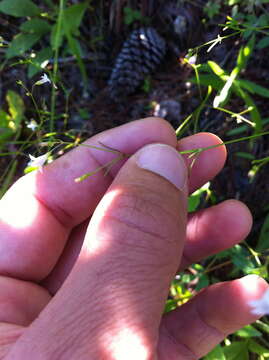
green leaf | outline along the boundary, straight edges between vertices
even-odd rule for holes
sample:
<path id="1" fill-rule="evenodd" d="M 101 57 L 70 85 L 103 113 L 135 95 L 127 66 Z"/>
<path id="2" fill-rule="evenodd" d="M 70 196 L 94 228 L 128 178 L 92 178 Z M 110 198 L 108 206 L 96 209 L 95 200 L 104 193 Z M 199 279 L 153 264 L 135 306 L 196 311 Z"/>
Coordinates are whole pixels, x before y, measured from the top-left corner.
<path id="1" fill-rule="evenodd" d="M 211 69 L 216 75 L 220 77 L 221 76 L 226 74 L 224 70 L 215 62 L 211 61 L 208 61 L 208 64 Z"/>
<path id="2" fill-rule="evenodd" d="M 213 105 L 214 108 L 221 107 L 223 107 L 226 103 L 227 102 L 230 95 L 233 84 L 238 74 L 238 69 L 236 68 L 234 68 L 231 73 L 228 77 L 223 87 L 217 96 L 214 98 Z"/>
<path id="3" fill-rule="evenodd" d="M 264 27 L 268 26 L 269 21 L 269 17 L 267 13 L 265 13 L 259 16 L 258 25 L 260 27 Z M 268 4 L 269 2 L 268 0 L 266 0 L 267 2 Z"/>
<path id="4" fill-rule="evenodd" d="M 50 38 L 50 43 L 54 51 L 62 45 L 64 36 L 69 37 L 69 43 L 70 41 L 70 35 L 79 35 L 78 29 L 88 5 L 86 2 L 81 4 L 77 4 L 69 7 L 63 11 L 62 19 L 63 21 L 62 25 L 59 27 L 57 23 L 53 25 Z"/>
<path id="5" fill-rule="evenodd" d="M 81 56 L 82 52 L 79 41 L 72 35 L 72 32 L 67 20 L 66 15 L 64 11 L 63 18 L 63 26 L 64 32 L 68 42 L 68 44 L 72 54 L 76 57 L 77 62 L 81 72 L 84 84 L 86 86 L 88 80 L 87 77 L 87 73 Z M 77 10 L 77 6 L 76 4 L 76 8 Z M 73 7 L 74 6 L 70 7 L 73 8 Z M 79 22 L 78 25 L 79 27 Z"/>
<path id="6" fill-rule="evenodd" d="M 252 53 L 255 43 L 255 35 L 253 35 L 246 45 L 246 46 L 241 47 L 237 58 L 237 66 L 238 72 L 246 68 L 247 64 L 248 61 Z"/>
<path id="7" fill-rule="evenodd" d="M 58 31 L 58 27 L 56 23 L 55 25 L 52 26 L 52 30 L 50 36 L 50 43 L 53 50 L 55 50 L 61 46 L 63 41 L 64 31 L 63 27 L 60 28 L 60 31 Z"/>
<path id="8" fill-rule="evenodd" d="M 251 325 L 246 325 L 246 326 L 239 330 L 235 332 L 235 334 L 241 337 L 245 338 L 254 337 L 258 337 L 262 336 L 262 333 L 256 329 L 256 328 Z"/>
<path id="9" fill-rule="evenodd" d="M 256 44 L 258 45 L 256 45 L 258 49 L 263 49 L 269 46 L 269 36 L 267 36 L 263 38 Z"/>
<path id="10" fill-rule="evenodd" d="M 20 95 L 15 92 L 11 90 L 8 90 L 6 98 L 8 104 L 9 110 L 9 112 L 11 116 L 11 120 L 13 121 L 14 125 L 14 130 L 18 130 L 17 129 L 21 122 L 22 121 L 25 109 L 24 103 Z"/>
<path id="11" fill-rule="evenodd" d="M 246 341 L 243 341 L 239 342 L 233 342 L 231 345 L 227 346 L 224 347 L 223 350 L 227 360 L 249 360 L 249 357 L 247 347 L 247 343 Z"/>
<path id="12" fill-rule="evenodd" d="M 6 100 L 8 105 L 9 114 L 2 110 L 0 110 L 0 143 L 7 139 L 14 134 L 18 130 L 24 114 L 25 108 L 22 98 L 15 92 L 9 89 L 6 96 Z"/>
<path id="13" fill-rule="evenodd" d="M 267 278 L 268 276 L 268 271 L 267 264 L 266 263 L 265 265 L 255 268 L 251 270 L 250 274 L 254 274 L 264 278 Z"/>
<path id="14" fill-rule="evenodd" d="M 233 86 L 238 75 L 247 65 L 247 62 L 253 50 L 255 43 L 255 36 L 253 35 L 245 47 L 241 47 L 237 59 L 237 66 L 235 67 L 227 78 L 224 86 L 220 92 L 218 96 L 216 96 L 214 100 L 213 105 L 215 107 L 223 106 L 227 101 L 229 97 L 230 93 L 234 86 Z M 215 63 L 211 61 L 207 62 L 216 75 L 220 76 L 223 81 L 225 78 L 224 71 Z M 239 88 L 240 86 L 240 82 L 237 82 Z"/>
<path id="15" fill-rule="evenodd" d="M 254 353 L 264 357 L 269 358 L 269 349 L 259 344 L 255 341 L 251 339 L 250 338 L 248 345 L 249 350 Z"/>
<path id="16" fill-rule="evenodd" d="M 255 323 L 259 328 L 260 329 L 264 332 L 267 332 L 265 333 L 269 334 L 269 324 L 267 324 L 264 322 L 260 320 L 257 320 Z"/>
<path id="17" fill-rule="evenodd" d="M 200 203 L 200 195 L 191 195 L 188 199 L 188 212 L 194 212 L 198 207 Z"/>
<path id="18" fill-rule="evenodd" d="M 31 0 L 2 0 L 0 3 L 0 11 L 6 14 L 18 17 L 22 17 L 38 15 L 41 11 L 39 7 L 34 4 Z"/>
<path id="19" fill-rule="evenodd" d="M 46 21 L 41 19 L 35 18 L 36 19 L 32 19 L 25 22 L 20 26 L 20 30 L 21 28 L 22 32 L 33 33 L 42 34 L 42 35 L 50 31 L 51 29 L 51 25 Z"/>
<path id="20" fill-rule="evenodd" d="M 256 250 L 259 251 L 263 251 L 269 248 L 269 214 L 267 214 L 267 215 L 262 226 L 259 237 Z"/>
<path id="21" fill-rule="evenodd" d="M 204 288 L 208 286 L 210 282 L 209 279 L 208 275 L 206 274 L 201 274 L 203 275 L 199 276 L 199 280 L 198 283 L 195 288 L 195 292 L 196 290 L 197 292 Z"/>
<path id="22" fill-rule="evenodd" d="M 220 90 L 222 87 L 224 82 L 218 77 L 215 75 L 201 75 L 200 74 L 199 79 L 200 84 L 207 86 L 211 86 L 216 90 Z M 191 80 L 190 81 L 194 83 L 198 83 L 197 82 L 196 78 L 191 78 Z"/>
<path id="23" fill-rule="evenodd" d="M 5 112 L 6 111 L 0 110 L 0 144 L 11 136 L 14 132 L 14 130 L 9 127 L 10 121 L 10 115 Z"/>
<path id="24" fill-rule="evenodd" d="M 242 126 L 239 126 L 233 129 L 229 130 L 226 134 L 228 136 L 232 136 L 244 133 L 244 132 L 248 131 L 249 127 L 250 126 L 244 125 L 240 125 Z"/>
<path id="25" fill-rule="evenodd" d="M 237 81 L 240 86 L 248 91 L 253 94 L 257 94 L 263 97 L 269 98 L 269 89 L 266 88 L 262 86 L 258 85 L 253 82 L 248 80 L 238 79 Z"/>
<path id="26" fill-rule="evenodd" d="M 222 349 L 221 345 L 217 345 L 212 351 L 203 358 L 205 360 L 226 360 L 225 353 L 224 355 L 223 348 Z"/>
<path id="27" fill-rule="evenodd" d="M 3 142 L 10 138 L 14 133 L 14 131 L 8 128 L 1 128 L 0 126 L 0 144 L 3 144 Z M 1 115 L 1 110 L 0 112 L 0 117 Z"/>
<path id="28" fill-rule="evenodd" d="M 235 245 L 231 250 L 231 260 L 234 265 L 239 269 L 241 270 L 246 274 L 252 273 L 252 271 L 255 267 L 255 266 L 252 261 L 248 258 L 250 254 L 249 253 L 245 248 L 240 245 Z"/>
<path id="29" fill-rule="evenodd" d="M 8 128 L 9 120 L 10 122 L 10 115 L 5 112 L 4 110 L 0 110 L 0 128 Z"/>
<path id="30" fill-rule="evenodd" d="M 36 53 L 36 56 L 32 58 L 31 59 L 31 63 L 28 68 L 28 77 L 30 78 L 32 77 L 39 72 L 42 71 L 47 64 L 50 58 L 51 59 L 53 55 L 53 52 L 51 48 L 49 47 L 41 50 L 40 52 Z"/>
<path id="31" fill-rule="evenodd" d="M 211 69 L 209 65 L 207 64 L 209 63 L 202 63 L 204 64 L 200 64 L 196 65 L 197 70 L 200 72 L 209 72 L 210 74 L 211 70 Z"/>
<path id="32" fill-rule="evenodd" d="M 255 156 L 253 154 L 245 152 L 236 152 L 235 154 L 239 157 L 244 158 L 250 160 L 254 160 L 255 158 Z"/>
<path id="33" fill-rule="evenodd" d="M 166 302 L 164 312 L 165 313 L 169 312 L 177 308 L 177 300 L 172 299 L 168 299 Z"/>
<path id="34" fill-rule="evenodd" d="M 6 57 L 9 59 L 13 57 L 22 55 L 28 50 L 36 43 L 38 42 L 42 35 L 40 34 L 23 34 L 21 33 L 15 36 L 10 44 L 8 49 L 6 53 Z"/>
<path id="35" fill-rule="evenodd" d="M 64 22 L 64 26 L 65 32 L 67 31 L 72 34 L 74 35 L 78 35 L 78 29 L 80 25 L 87 7 L 87 3 L 85 2 L 86 3 L 76 4 L 72 6 L 71 6 L 64 10 L 63 14 Z"/>
<path id="36" fill-rule="evenodd" d="M 199 205 L 200 203 L 201 197 L 209 188 L 210 184 L 209 182 L 207 183 L 197 190 L 191 195 L 189 196 L 188 201 L 188 211 L 191 212 L 195 211 Z"/>

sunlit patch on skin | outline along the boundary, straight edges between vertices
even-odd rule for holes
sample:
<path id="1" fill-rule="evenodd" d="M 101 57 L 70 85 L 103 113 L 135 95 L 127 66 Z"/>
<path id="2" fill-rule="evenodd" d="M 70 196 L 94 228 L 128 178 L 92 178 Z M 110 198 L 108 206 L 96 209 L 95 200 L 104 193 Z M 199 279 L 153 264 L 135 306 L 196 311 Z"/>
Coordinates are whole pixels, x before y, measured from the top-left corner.
<path id="1" fill-rule="evenodd" d="M 105 226 L 106 222 L 104 221 L 99 221 L 105 219 L 106 213 L 108 212 L 114 201 L 121 192 L 120 188 L 115 190 L 112 190 L 107 192 L 102 199 L 95 211 L 91 219 L 86 235 L 86 241 L 84 241 L 82 252 L 83 256 L 88 257 L 86 255 L 94 252 L 96 256 L 98 251 L 104 251 L 106 247 L 110 244 L 110 238 L 112 234 L 104 228 L 102 230 L 102 226 Z M 87 233 L 92 235 L 88 236 L 87 237 Z M 94 236 L 98 233 L 98 237 Z"/>
<path id="2" fill-rule="evenodd" d="M 106 347 L 113 359 L 122 360 L 134 360 L 141 359 L 141 360 L 150 358 L 150 347 L 146 345 L 143 340 L 143 336 L 141 332 L 134 331 L 134 329 L 128 328 L 128 324 L 121 324 L 120 329 L 111 335 L 111 333 L 109 334 L 108 339 L 105 339 L 106 335 L 104 335 L 104 344 L 108 343 Z M 113 338 L 112 344 L 110 344 Z"/>
<path id="3" fill-rule="evenodd" d="M 1 200 L 0 207 L 0 218 L 1 222 L 14 228 L 22 229 L 28 227 L 34 223 L 37 217 L 40 205 L 36 199 L 32 196 L 24 192 L 20 191 L 21 189 L 19 188 L 7 194 L 6 197 Z"/>
<path id="4" fill-rule="evenodd" d="M 254 275 L 249 275 L 240 279 L 240 283 L 241 281 L 244 285 L 244 291 L 247 295 L 249 292 L 250 296 L 252 294 L 256 294 L 260 292 L 260 282 L 258 281 L 259 277 L 260 276 L 256 275 L 252 274 Z"/>
<path id="5" fill-rule="evenodd" d="M 269 312 L 269 289 L 267 289 L 267 290 L 259 299 L 250 301 L 248 304 L 251 306 L 251 313 L 255 315 L 259 315 L 268 314 Z"/>

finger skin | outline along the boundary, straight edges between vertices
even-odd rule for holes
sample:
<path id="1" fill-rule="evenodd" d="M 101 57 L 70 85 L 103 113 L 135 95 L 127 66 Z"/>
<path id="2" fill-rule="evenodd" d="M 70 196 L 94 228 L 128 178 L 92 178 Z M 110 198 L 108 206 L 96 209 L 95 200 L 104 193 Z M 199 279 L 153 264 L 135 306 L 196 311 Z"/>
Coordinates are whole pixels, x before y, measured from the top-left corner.
<path id="1" fill-rule="evenodd" d="M 53 268 L 67 240 L 69 231 L 61 224 L 47 207 L 35 198 L 32 193 L 32 187 L 29 183 L 17 182 L 8 192 L 0 202 L 0 274 L 8 277 L 12 277 L 24 280 L 37 281 L 46 276 L 49 270 Z"/>
<path id="2" fill-rule="evenodd" d="M 0 322 L 12 323 L 17 325 L 28 326 L 38 315 L 48 303 L 51 299 L 51 297 L 47 290 L 36 284 L 16 279 L 0 276 L 0 287 L 1 291 L 0 298 Z"/>
<path id="3" fill-rule="evenodd" d="M 188 220 L 187 231 L 187 238 L 182 258 L 181 269 L 185 268 L 191 264 L 197 262 L 206 257 L 214 254 L 231 247 L 236 244 L 244 240 L 250 232 L 252 225 L 252 217 L 250 212 L 246 205 L 236 200 L 227 200 L 219 204 L 206 209 L 201 210 L 190 215 Z"/>
<path id="4" fill-rule="evenodd" d="M 227 154 L 226 147 L 223 145 L 203 151 L 196 157 L 193 163 L 193 157 L 190 158 L 188 154 L 183 155 L 186 161 L 190 168 L 189 189 L 191 193 L 216 176 L 220 171 L 223 167 L 226 160 Z M 181 139 L 178 143 L 177 149 L 180 151 L 184 151 L 194 149 L 205 148 L 211 146 L 222 144 L 222 140 L 214 134 L 208 133 L 200 133 Z"/>
<path id="5" fill-rule="evenodd" d="M 209 352 L 229 334 L 258 319 L 258 316 L 251 314 L 248 302 L 261 297 L 268 287 L 266 281 L 255 275 L 249 275 L 241 279 L 215 284 L 202 291 L 191 300 L 174 311 L 165 315 L 162 321 L 160 330 L 159 351 L 159 360 L 198 360 Z"/>
<path id="6" fill-rule="evenodd" d="M 87 219 L 92 213 L 123 162 L 116 165 L 110 175 L 104 176 L 104 172 L 100 171 L 96 175 L 85 181 L 76 184 L 74 179 L 90 171 L 96 170 L 100 166 L 115 158 L 115 154 L 99 150 L 94 150 L 84 146 L 80 146 L 44 168 L 42 172 L 33 172 L 19 179 L 3 198 L 0 203 L 0 274 L 23 279 L 39 281 L 44 278 L 51 272 L 63 250 L 66 243 L 72 227 Z M 156 118 L 150 118 L 145 120 L 136 121 L 102 133 L 90 139 L 85 143 L 101 147 L 100 142 L 108 146 L 113 147 L 125 153 L 133 153 L 142 146 L 148 143 L 157 142 L 166 143 L 172 146 L 176 147 L 176 137 L 173 129 L 166 121 Z"/>
<path id="7" fill-rule="evenodd" d="M 51 272 L 40 284 L 48 290 L 50 294 L 54 295 L 62 285 L 65 280 L 69 274 L 74 265 L 81 250 L 89 222 L 88 219 L 74 228 L 71 233 L 68 241 L 63 252 L 54 268 Z"/>
<path id="8" fill-rule="evenodd" d="M 154 359 L 160 321 L 170 282 L 176 272 L 184 243 L 187 212 L 187 188 L 182 192 L 161 176 L 140 168 L 136 164 L 135 157 L 131 157 L 121 169 L 99 204 L 91 219 L 80 255 L 68 278 L 49 304 L 16 344 L 8 359 L 23 353 L 26 358 L 40 359 L 39 354 L 45 354 L 49 358 L 100 359 L 126 359 L 126 350 L 130 360 L 136 359 L 145 360 Z M 50 325 L 51 333 L 45 331 Z"/>
<path id="9" fill-rule="evenodd" d="M 194 191 L 200 186 L 214 177 L 222 168 L 226 160 L 227 153 L 224 145 L 205 151 L 200 154 L 190 172 L 190 176 L 189 180 L 190 186 L 190 192 Z M 188 253 L 191 252 L 192 256 L 189 259 L 197 260 L 233 245 L 243 239 L 238 236 L 234 237 L 234 233 L 229 237 L 225 245 L 223 243 L 224 236 L 219 237 L 214 236 L 212 229 L 207 235 L 202 229 L 203 236 L 199 236 L 199 231 L 196 232 L 198 238 L 196 242 L 193 235 L 193 231 L 187 232 L 187 240 L 186 244 L 188 247 L 188 232 L 191 236 L 191 242 L 196 243 L 196 246 L 190 246 L 190 250 L 186 252 L 183 267 L 188 263 L 189 265 L 188 257 Z M 64 261 L 60 260 L 53 271 L 45 281 L 43 284 L 49 289 L 52 294 L 56 292 L 60 285 L 64 280 L 66 275 L 70 272 L 74 259 L 72 249 L 77 249 L 78 245 L 73 244 L 72 248 L 65 249 L 63 257 Z M 199 133 L 179 140 L 177 147 L 179 151 L 212 146 L 223 143 L 221 139 L 214 135 L 209 133 Z M 216 215 L 220 224 L 221 228 L 223 228 L 230 223 L 226 211 L 218 211 Z M 186 162 L 190 167 L 191 161 L 188 157 L 188 155 L 184 155 Z M 64 265 L 69 256 L 73 258 L 73 262 L 67 261 L 68 265 Z M 240 212 L 241 208 L 238 206 L 238 217 L 243 216 Z M 75 241 L 81 244 L 81 240 L 76 237 Z M 211 219 L 214 223 L 216 219 L 211 217 Z M 119 169 L 111 169 L 116 172 Z M 210 230 L 208 226 L 206 230 Z M 244 229 L 240 232 L 244 233 Z M 196 249 L 200 249 L 199 253 Z M 207 253 L 209 249 L 211 252 Z"/>
<path id="10" fill-rule="evenodd" d="M 250 231 L 252 226 L 252 217 L 248 208 L 242 202 L 235 200 L 227 200 L 219 204 L 206 209 L 201 210 L 190 215 L 188 219 L 187 226 L 186 240 L 183 252 L 179 270 L 183 270 L 191 264 L 199 261 L 204 258 L 229 248 L 242 241 L 246 238 Z M 87 223 L 86 222 L 79 226 L 75 229 L 63 254 L 60 258 L 59 262 L 52 273 L 42 284 L 49 289 L 51 294 L 55 294 L 60 287 L 75 263 L 78 254 L 82 244 L 82 240 L 86 232 Z"/>
<path id="11" fill-rule="evenodd" d="M 37 173 L 37 180 L 36 194 L 54 213 L 61 221 L 69 226 L 75 226 L 82 222 L 92 214 L 108 187 L 120 168 L 124 164 L 125 160 L 120 161 L 112 167 L 108 174 L 105 177 L 106 170 L 97 172 L 94 176 L 83 182 L 77 183 L 73 180 L 84 174 L 96 170 L 101 164 L 101 166 L 116 158 L 115 154 L 110 152 L 95 149 L 84 146 L 87 145 L 92 145 L 105 148 L 105 146 L 115 149 L 122 153 L 133 154 L 141 147 L 149 143 L 156 142 L 164 143 L 176 147 L 176 142 L 175 133 L 171 126 L 164 120 L 157 118 L 149 118 L 142 121 L 140 120 L 106 131 L 93 137 L 88 140 L 81 146 L 66 154 L 63 158 L 58 160 L 47 166 L 43 174 Z"/>
<path id="12" fill-rule="evenodd" d="M 4 322 L 2 324 L 0 321 L 0 360 L 2 360 L 6 359 L 5 355 L 6 356 L 10 350 L 10 349 L 21 335 L 22 335 L 25 330 L 25 327 Z"/>
<path id="13" fill-rule="evenodd" d="M 81 146 L 65 155 L 43 169 L 43 173 L 37 172 L 28 174 L 20 179 L 9 191 L 0 203 L 0 255 L 0 274 L 27 280 L 39 281 L 47 277 L 53 269 L 64 249 L 71 231 L 72 227 L 82 222 L 90 216 L 124 161 L 118 163 L 110 170 L 110 175 L 104 176 L 103 172 L 98 173 L 89 179 L 79 183 L 74 182 L 75 178 L 97 168 L 111 160 L 115 155 L 110 153 Z M 100 146 L 100 142 L 110 147 L 115 148 L 125 153 L 132 153 L 145 144 L 155 142 L 165 143 L 173 146 L 177 144 L 174 131 L 166 121 L 156 118 L 150 118 L 133 122 L 97 135 L 86 143 Z M 198 183 L 205 180 L 204 172 L 208 169 L 210 176 L 216 174 L 223 164 L 225 151 L 222 147 L 201 153 L 194 167 L 194 175 L 199 179 L 199 168 L 203 178 Z M 221 141 L 213 135 L 203 133 L 199 143 L 199 136 L 195 135 L 189 138 L 181 140 L 179 144 L 179 149 L 212 145 Z"/>

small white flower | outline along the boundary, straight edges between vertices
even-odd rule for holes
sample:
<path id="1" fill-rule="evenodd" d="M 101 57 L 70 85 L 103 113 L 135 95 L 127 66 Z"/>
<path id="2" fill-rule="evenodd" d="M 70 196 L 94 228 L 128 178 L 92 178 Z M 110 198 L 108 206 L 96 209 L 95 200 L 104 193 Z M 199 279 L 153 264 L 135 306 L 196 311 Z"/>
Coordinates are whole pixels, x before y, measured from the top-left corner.
<path id="1" fill-rule="evenodd" d="M 45 153 L 45 154 L 38 157 L 35 157 L 30 154 L 29 155 L 30 160 L 27 165 L 27 166 L 37 168 L 42 172 L 42 167 L 45 163 L 47 161 L 48 157 L 50 154 L 49 152 Z"/>
<path id="2" fill-rule="evenodd" d="M 31 120 L 31 122 L 27 124 L 27 128 L 32 129 L 30 130 L 35 131 L 37 129 L 38 125 L 34 120 Z"/>
<path id="3" fill-rule="evenodd" d="M 260 299 L 256 300 L 249 301 L 248 304 L 252 307 L 251 312 L 253 314 L 258 315 L 262 315 L 269 314 L 269 288 L 263 295 Z"/>
<path id="4" fill-rule="evenodd" d="M 194 65 L 196 64 L 197 59 L 197 55 L 195 54 L 191 56 L 188 60 L 189 64 Z"/>
<path id="5" fill-rule="evenodd" d="M 49 83 L 51 83 L 51 81 L 45 72 L 41 77 L 41 79 L 36 82 L 35 85 L 41 85 L 48 82 Z"/>

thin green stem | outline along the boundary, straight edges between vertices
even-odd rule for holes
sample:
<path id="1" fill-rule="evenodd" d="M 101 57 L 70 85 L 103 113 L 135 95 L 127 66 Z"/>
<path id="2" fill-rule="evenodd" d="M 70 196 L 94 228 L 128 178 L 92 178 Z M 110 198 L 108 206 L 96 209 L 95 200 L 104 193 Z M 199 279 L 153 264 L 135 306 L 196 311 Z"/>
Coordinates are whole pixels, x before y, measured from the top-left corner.
<path id="1" fill-rule="evenodd" d="M 43 119 L 42 119 L 40 111 L 34 97 L 32 92 L 33 92 L 34 85 L 33 84 L 31 92 L 25 85 L 24 85 L 22 81 L 17 81 L 17 84 L 21 86 L 25 90 L 26 94 L 26 95 L 30 97 L 34 105 L 36 111 L 38 115 L 40 123 L 39 126 L 41 126 L 43 122 Z"/>
<path id="2" fill-rule="evenodd" d="M 206 46 L 211 45 L 217 42 L 221 42 L 221 41 L 231 37 L 233 37 L 239 34 L 241 34 L 242 30 L 240 31 L 236 31 L 233 33 L 228 35 L 222 36 L 219 37 L 219 38 L 211 40 L 203 44 L 192 49 L 190 49 L 190 53 L 192 54 L 196 53 L 202 48 Z"/>
<path id="3" fill-rule="evenodd" d="M 203 151 L 215 148 L 220 146 L 227 145 L 234 143 L 248 140 L 259 137 L 267 135 L 269 135 L 269 131 L 265 132 L 249 136 L 238 139 L 229 140 L 216 145 L 208 146 L 210 147 L 191 149 L 192 150 L 179 151 L 180 154 L 184 154 L 199 153 Z"/>
<path id="4" fill-rule="evenodd" d="M 61 34 L 62 30 L 63 18 L 64 4 L 65 0 L 60 0 L 59 11 L 57 22 L 55 40 L 55 47 L 54 60 L 52 76 L 54 85 L 56 83 L 58 70 L 58 63 L 59 53 Z M 54 132 L 54 119 L 55 115 L 56 97 L 56 89 L 53 85 L 52 89 L 51 104 L 50 125 L 50 132 Z"/>
<path id="5" fill-rule="evenodd" d="M 252 122 L 244 117 L 242 115 L 253 110 L 253 107 L 247 107 L 249 108 L 239 113 L 235 113 L 227 109 L 219 107 L 217 107 L 214 109 L 230 114 L 232 118 L 236 118 L 238 121 L 247 123 L 253 127 L 255 127 L 255 123 L 253 122 Z"/>

